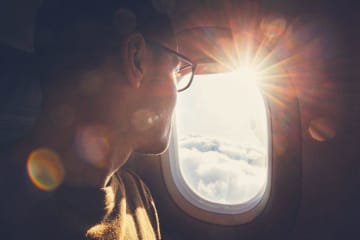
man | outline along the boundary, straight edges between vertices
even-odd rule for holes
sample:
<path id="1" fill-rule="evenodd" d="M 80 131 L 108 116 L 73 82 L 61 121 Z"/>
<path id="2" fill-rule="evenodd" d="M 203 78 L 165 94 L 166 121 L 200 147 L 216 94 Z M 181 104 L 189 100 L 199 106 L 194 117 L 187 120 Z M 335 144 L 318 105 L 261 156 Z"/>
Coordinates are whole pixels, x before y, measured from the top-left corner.
<path id="1" fill-rule="evenodd" d="M 2 185 L 8 194 L 2 200 L 2 236 L 9 239 L 160 239 L 159 224 L 155 206 L 146 185 L 134 174 L 120 170 L 132 153 L 159 154 L 167 149 L 170 131 L 172 115 L 176 100 L 180 70 L 195 70 L 191 62 L 171 49 L 176 49 L 176 44 L 169 18 L 146 0 L 48 0 L 43 3 L 36 18 L 35 49 L 39 59 L 42 72 L 41 81 L 43 92 L 43 111 L 31 134 L 18 143 L 5 158 L 9 161 L 3 164 Z M 12 178 L 12 185 L 4 181 Z M 188 64 L 179 66 L 181 61 Z"/>

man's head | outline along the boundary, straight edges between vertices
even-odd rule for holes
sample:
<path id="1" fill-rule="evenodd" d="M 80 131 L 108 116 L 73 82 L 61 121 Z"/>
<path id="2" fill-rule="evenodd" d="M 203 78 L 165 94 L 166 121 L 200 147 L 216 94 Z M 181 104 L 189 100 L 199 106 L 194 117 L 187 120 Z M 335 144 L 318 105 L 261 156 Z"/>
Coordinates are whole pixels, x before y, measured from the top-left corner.
<path id="1" fill-rule="evenodd" d="M 160 11 L 154 8 L 150 1 L 144 0 L 47 0 L 39 11 L 36 21 L 35 42 L 35 49 L 47 70 L 47 77 L 42 81 L 45 93 L 45 110 L 56 118 L 55 122 L 68 128 L 75 127 L 74 131 L 80 136 L 75 142 L 82 142 L 82 136 L 91 139 L 87 134 L 99 135 L 112 146 L 129 144 L 133 151 L 148 153 L 160 153 L 166 149 L 169 137 L 172 114 L 176 100 L 176 87 L 173 73 L 177 64 L 171 51 L 165 51 L 163 47 L 156 46 L 166 46 L 172 49 L 176 48 L 175 40 L 169 17 Z"/>
<path id="2" fill-rule="evenodd" d="M 151 0 L 107 0 L 103 1 L 99 0 L 45 0 L 38 12 L 36 19 L 35 40 L 34 42 L 36 51 L 39 55 L 46 56 L 50 58 L 59 57 L 83 50 L 88 54 L 88 47 L 94 47 L 90 44 L 100 44 L 96 47 L 101 47 L 101 44 L 108 43 L 113 39 L 109 38 L 114 33 L 112 28 L 115 27 L 116 34 L 124 36 L 128 33 L 138 31 L 146 37 L 153 37 L 163 42 L 172 41 L 174 40 L 173 30 L 169 18 L 165 13 L 169 9 L 163 9 L 155 8 Z M 86 39 L 85 33 L 92 35 L 93 39 Z M 105 25 L 109 29 L 104 29 Z"/>

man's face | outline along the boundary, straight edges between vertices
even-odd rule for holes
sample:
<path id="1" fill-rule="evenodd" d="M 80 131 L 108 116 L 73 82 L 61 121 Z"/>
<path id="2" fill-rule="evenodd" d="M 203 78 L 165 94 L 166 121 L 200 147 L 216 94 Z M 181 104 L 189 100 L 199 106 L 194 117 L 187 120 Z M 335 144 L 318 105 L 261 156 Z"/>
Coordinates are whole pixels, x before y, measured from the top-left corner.
<path id="1" fill-rule="evenodd" d="M 174 78 L 174 70 L 177 65 L 178 58 L 174 54 L 152 44 L 161 42 L 154 40 L 150 42 L 145 41 L 144 50 L 138 59 L 130 60 L 126 57 L 124 61 L 119 61 L 119 57 L 122 53 L 116 53 L 106 61 L 98 74 L 105 76 L 103 84 L 96 84 L 96 94 L 93 94 L 94 98 L 88 98 L 83 102 L 87 107 L 84 114 L 91 113 L 91 117 L 92 121 L 99 122 L 105 126 L 110 135 L 109 142 L 115 148 L 130 144 L 133 151 L 141 153 L 152 154 L 156 154 L 164 152 L 168 146 L 173 112 L 175 106 L 177 93 Z M 133 63 L 133 68 L 137 68 L 141 69 L 142 75 L 140 79 L 140 85 L 136 87 L 130 84 L 131 73 L 127 73 Z M 160 43 L 171 49 L 175 49 L 177 45 Z M 88 78 L 85 78 L 85 86 L 88 87 L 90 82 Z"/>
<path id="2" fill-rule="evenodd" d="M 147 42 L 147 47 L 149 55 L 147 70 L 144 75 L 143 84 L 141 87 L 141 94 L 138 107 L 135 110 L 131 119 L 131 124 L 136 133 L 140 136 L 138 146 L 138 148 L 134 151 L 144 153 L 152 153 L 154 154 L 163 152 L 167 148 L 171 129 L 172 116 L 176 101 L 176 95 L 177 95 L 174 77 L 174 70 L 177 64 L 177 57 L 152 43 Z"/>

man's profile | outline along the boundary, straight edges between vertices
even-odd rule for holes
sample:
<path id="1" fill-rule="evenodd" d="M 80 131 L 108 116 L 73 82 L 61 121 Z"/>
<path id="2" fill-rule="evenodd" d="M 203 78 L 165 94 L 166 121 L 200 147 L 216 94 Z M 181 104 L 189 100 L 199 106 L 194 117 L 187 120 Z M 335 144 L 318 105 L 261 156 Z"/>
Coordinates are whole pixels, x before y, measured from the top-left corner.
<path id="1" fill-rule="evenodd" d="M 189 60 L 174 51 L 176 43 L 169 17 L 153 7 L 150 0 L 45 0 L 37 15 L 35 30 L 35 50 L 41 70 L 41 84 L 43 92 L 43 111 L 31 133 L 15 145 L 7 156 L 2 181 L 10 176 L 14 183 L 4 186 L 8 195 L 1 200 L 3 229 L 9 239 L 161 239 L 156 207 L 148 189 L 136 174 L 120 170 L 132 153 L 159 154 L 166 150 L 168 145 L 173 111 L 175 104 L 180 70 L 190 68 L 179 65 L 179 56 L 195 71 Z"/>

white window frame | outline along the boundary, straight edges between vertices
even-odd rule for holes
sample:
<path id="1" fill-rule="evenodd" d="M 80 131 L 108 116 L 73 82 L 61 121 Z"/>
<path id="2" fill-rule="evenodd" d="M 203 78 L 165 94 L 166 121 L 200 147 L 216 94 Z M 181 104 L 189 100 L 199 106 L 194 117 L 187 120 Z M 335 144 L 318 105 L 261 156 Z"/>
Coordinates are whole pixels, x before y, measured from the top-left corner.
<path id="1" fill-rule="evenodd" d="M 181 175 L 178 157 L 178 145 L 176 125 L 174 121 L 172 134 L 168 151 L 161 156 L 161 165 L 166 187 L 176 205 L 180 207 L 187 214 L 197 219 L 211 223 L 223 225 L 236 225 L 248 223 L 252 221 L 262 212 L 266 205 L 270 196 L 272 175 L 272 150 L 271 119 L 268 104 L 262 94 L 267 120 L 267 131 L 268 129 L 267 140 L 268 145 L 267 152 L 267 180 L 265 186 L 253 197 L 247 202 L 240 204 L 229 205 L 210 202 L 194 193 L 187 184 Z M 171 161 L 177 161 L 173 165 Z"/>

